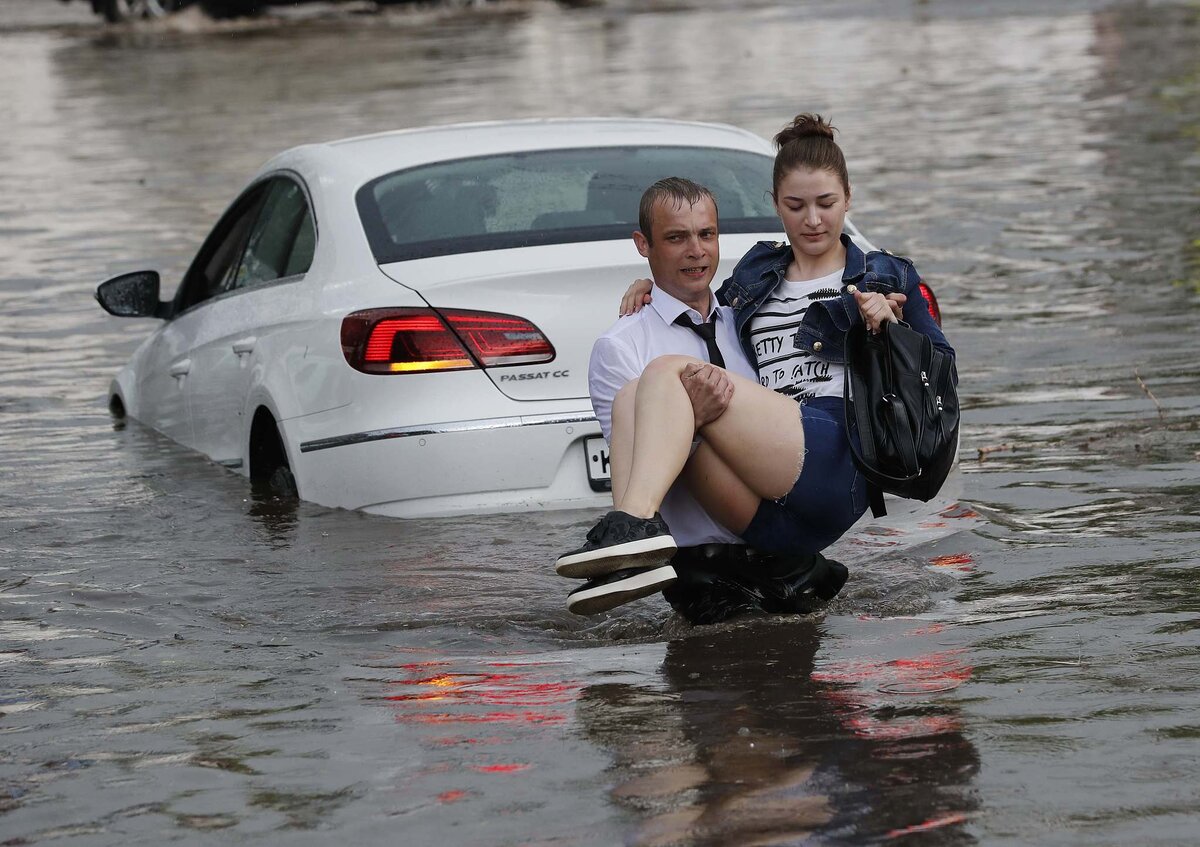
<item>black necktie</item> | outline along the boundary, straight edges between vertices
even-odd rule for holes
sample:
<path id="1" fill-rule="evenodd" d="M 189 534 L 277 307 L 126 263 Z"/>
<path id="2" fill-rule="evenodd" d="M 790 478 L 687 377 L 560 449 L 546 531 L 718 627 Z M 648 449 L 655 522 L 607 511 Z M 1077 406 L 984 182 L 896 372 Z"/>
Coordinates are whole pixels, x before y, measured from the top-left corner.
<path id="1" fill-rule="evenodd" d="M 716 342 L 716 334 L 715 313 L 710 321 L 700 324 L 696 324 L 692 322 L 686 313 L 682 313 L 675 319 L 674 323 L 692 330 L 704 340 L 707 348 L 709 361 L 716 366 L 724 368 L 725 362 Z"/>

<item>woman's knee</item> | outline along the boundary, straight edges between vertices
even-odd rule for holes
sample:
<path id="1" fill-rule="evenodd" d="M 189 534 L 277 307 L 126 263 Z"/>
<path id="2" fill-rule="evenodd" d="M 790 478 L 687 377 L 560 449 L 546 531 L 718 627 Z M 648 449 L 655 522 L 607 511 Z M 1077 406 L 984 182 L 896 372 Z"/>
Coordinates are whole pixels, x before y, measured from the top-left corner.
<path id="1" fill-rule="evenodd" d="M 650 362 L 643 371 L 642 379 L 662 375 L 677 376 L 687 365 L 700 362 L 700 360 L 689 356 L 673 354 L 669 354 L 657 357 Z"/>

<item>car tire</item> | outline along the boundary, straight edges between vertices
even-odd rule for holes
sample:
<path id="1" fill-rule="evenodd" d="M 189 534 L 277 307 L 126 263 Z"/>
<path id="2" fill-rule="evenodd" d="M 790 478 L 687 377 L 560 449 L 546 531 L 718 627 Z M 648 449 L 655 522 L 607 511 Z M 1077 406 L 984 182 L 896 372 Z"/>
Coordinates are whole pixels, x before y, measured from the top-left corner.
<path id="1" fill-rule="evenodd" d="M 298 497 L 296 482 L 290 468 L 286 465 L 277 466 L 266 483 L 266 487 L 272 495 L 282 497 Z"/>
<path id="2" fill-rule="evenodd" d="M 253 486 L 265 494 L 280 497 L 298 497 L 298 487 L 290 466 L 284 444 L 275 422 L 270 413 L 261 408 L 256 414 L 252 426 L 250 445 L 250 479 Z"/>

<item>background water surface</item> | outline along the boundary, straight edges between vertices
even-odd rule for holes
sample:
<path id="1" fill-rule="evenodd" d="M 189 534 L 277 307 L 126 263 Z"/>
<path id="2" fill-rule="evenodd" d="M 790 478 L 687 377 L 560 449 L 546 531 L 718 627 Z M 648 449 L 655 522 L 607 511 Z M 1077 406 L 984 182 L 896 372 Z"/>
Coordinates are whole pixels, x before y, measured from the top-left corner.
<path id="1" fill-rule="evenodd" d="M 254 22 L 214 24 L 192 13 L 152 25 L 102 27 L 81 3 L 0 0 L 0 808 L 0 843 L 65 845 L 205 843 L 537 845 L 810 844 L 1191 844 L 1200 821 L 1200 590 L 1197 586 L 1200 239 L 1200 10 L 1193 2 L 965 0 L 738 3 L 731 0 L 617 0 L 576 9 L 516 0 L 463 10 L 299 6 Z M 135 424 L 115 427 L 104 407 L 105 386 L 152 324 L 106 317 L 90 297 L 102 277 L 148 265 L 177 280 L 210 224 L 262 160 L 292 144 L 426 123 L 521 116 L 615 114 L 723 120 L 769 136 L 801 109 L 831 114 L 852 165 L 855 220 L 877 243 L 913 257 L 937 289 L 959 357 L 965 413 L 961 505 L 926 520 L 927 541 L 863 534 L 838 546 L 854 577 L 822 618 L 755 620 L 693 630 L 648 600 L 596 621 L 569 616 L 548 562 L 595 519 L 589 512 L 404 522 L 255 498 L 246 482 Z"/>

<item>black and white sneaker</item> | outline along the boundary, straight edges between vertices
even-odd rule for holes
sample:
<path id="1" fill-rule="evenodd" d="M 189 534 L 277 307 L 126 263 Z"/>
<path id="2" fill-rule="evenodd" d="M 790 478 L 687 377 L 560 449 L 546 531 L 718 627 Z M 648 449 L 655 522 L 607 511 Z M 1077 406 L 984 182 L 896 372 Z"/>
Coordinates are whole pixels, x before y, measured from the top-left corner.
<path id="1" fill-rule="evenodd" d="M 676 573 L 672 565 L 662 565 L 657 567 L 621 569 L 589 580 L 568 594 L 567 610 L 579 615 L 593 615 L 602 613 L 625 603 L 659 592 L 673 584 L 676 579 Z"/>
<path id="2" fill-rule="evenodd" d="M 581 547 L 564 554 L 558 558 L 555 568 L 559 575 L 571 578 L 590 578 L 632 567 L 647 567 L 661 565 L 669 560 L 677 548 L 669 529 L 658 513 L 649 519 L 636 517 L 620 511 L 610 511 L 588 532 L 586 543 Z"/>

